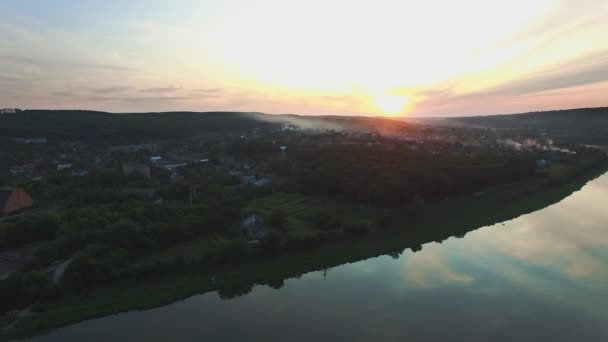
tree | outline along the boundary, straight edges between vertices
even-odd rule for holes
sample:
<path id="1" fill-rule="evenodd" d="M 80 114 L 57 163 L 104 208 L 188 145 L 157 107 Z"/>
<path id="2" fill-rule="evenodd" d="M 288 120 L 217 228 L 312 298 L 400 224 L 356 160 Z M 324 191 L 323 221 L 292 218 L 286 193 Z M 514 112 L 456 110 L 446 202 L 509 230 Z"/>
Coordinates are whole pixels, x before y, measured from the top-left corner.
<path id="1" fill-rule="evenodd" d="M 285 229 L 285 225 L 286 219 L 284 211 L 281 209 L 273 209 L 271 213 L 266 221 L 269 227 L 277 230 L 284 231 Z"/>
<path id="2" fill-rule="evenodd" d="M 393 217 L 390 215 L 384 215 L 379 219 L 378 223 L 381 228 L 387 228 L 391 226 L 393 221 Z"/>
<path id="3" fill-rule="evenodd" d="M 281 248 L 281 237 L 278 233 L 274 232 L 270 232 L 261 242 L 260 246 L 264 252 L 266 252 L 272 254 L 279 252 Z"/>
<path id="4" fill-rule="evenodd" d="M 234 240 L 232 241 L 228 241 L 221 243 L 218 249 L 218 256 L 221 262 L 234 262 L 239 261 L 245 258 L 248 254 L 248 245 L 246 241 L 242 240 Z"/>
<path id="5" fill-rule="evenodd" d="M 57 287 L 47 273 L 43 271 L 38 270 L 34 271 L 30 271 L 24 274 L 21 279 L 21 291 L 23 291 L 24 295 L 32 301 L 36 301 L 50 299 L 55 297 L 58 295 L 59 291 Z"/>
<path id="6" fill-rule="evenodd" d="M 334 218 L 329 214 L 325 212 L 319 212 L 313 217 L 313 221 L 315 225 L 316 228 L 322 230 L 329 230 L 336 229 L 340 228 L 341 224 L 339 219 Z"/>
<path id="7" fill-rule="evenodd" d="M 419 196 L 415 196 L 412 200 L 406 207 L 406 213 L 409 219 L 413 220 L 417 220 L 420 216 L 422 213 L 423 208 L 425 203 L 423 199 Z"/>

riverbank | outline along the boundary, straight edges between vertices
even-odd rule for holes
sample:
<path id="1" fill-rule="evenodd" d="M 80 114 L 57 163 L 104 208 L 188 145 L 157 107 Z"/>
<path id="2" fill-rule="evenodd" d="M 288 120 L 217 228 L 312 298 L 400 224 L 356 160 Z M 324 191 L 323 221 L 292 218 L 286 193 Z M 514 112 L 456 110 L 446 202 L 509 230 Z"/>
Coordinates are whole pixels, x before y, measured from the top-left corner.
<path id="1" fill-rule="evenodd" d="M 559 201 L 580 188 L 587 182 L 606 171 L 606 164 L 601 167 L 554 184 L 542 179 L 536 179 L 487 190 L 483 195 L 472 195 L 446 201 L 429 202 L 424 207 L 418 220 L 414 222 L 397 212 L 391 228 L 373 231 L 365 238 L 355 237 L 329 241 L 316 247 L 295 251 L 286 251 L 278 255 L 220 267 L 201 269 L 200 265 L 187 265 L 181 274 L 146 280 L 140 283 L 126 282 L 94 290 L 83 296 L 71 296 L 59 302 L 47 304 L 46 311 L 12 322 L 4 332 L 4 339 L 36 334 L 46 330 L 92 318 L 130 310 L 145 309 L 160 306 L 201 293 L 218 290 L 223 299 L 247 293 L 255 283 L 279 287 L 284 279 L 312 271 L 326 269 L 339 265 L 385 254 L 401 253 L 405 248 L 420 249 L 422 244 L 433 241 L 442 241 L 451 236 L 462 236 L 472 230 L 516 217 L 542 208 Z"/>

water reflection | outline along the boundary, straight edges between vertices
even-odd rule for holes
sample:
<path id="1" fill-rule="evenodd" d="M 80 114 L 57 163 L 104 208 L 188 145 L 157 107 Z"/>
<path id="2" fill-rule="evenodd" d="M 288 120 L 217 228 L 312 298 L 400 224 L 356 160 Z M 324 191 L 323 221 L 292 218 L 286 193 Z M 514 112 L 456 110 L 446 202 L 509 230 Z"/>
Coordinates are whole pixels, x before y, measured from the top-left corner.
<path id="1" fill-rule="evenodd" d="M 510 221 L 478 229 L 461 238 L 451 238 L 441 243 L 426 243 L 420 252 L 406 251 L 306 274 L 301 277 L 238 289 L 229 289 L 197 296 L 165 307 L 139 312 L 131 312 L 85 322 L 58 330 L 36 339 L 41 341 L 94 340 L 143 340 L 230 341 L 237 340 L 272 341 L 299 341 L 322 340 L 340 341 L 467 340 L 503 340 L 608 341 L 608 309 L 608 267 L 608 211 L 604 209 L 608 196 L 608 175 L 604 175 L 555 205 Z"/>

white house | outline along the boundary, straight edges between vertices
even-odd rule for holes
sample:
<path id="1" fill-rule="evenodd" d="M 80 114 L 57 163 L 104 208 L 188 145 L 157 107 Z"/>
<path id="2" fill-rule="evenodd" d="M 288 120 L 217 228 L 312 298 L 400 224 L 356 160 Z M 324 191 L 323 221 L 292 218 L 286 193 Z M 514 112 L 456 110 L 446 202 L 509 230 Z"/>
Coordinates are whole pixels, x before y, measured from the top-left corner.
<path id="1" fill-rule="evenodd" d="M 72 170 L 71 173 L 74 176 L 83 177 L 88 175 L 88 171 L 86 169 L 76 168 Z"/>
<path id="2" fill-rule="evenodd" d="M 71 163 L 65 163 L 63 164 L 58 164 L 56 167 L 57 171 L 61 172 L 62 171 L 68 169 L 69 169 L 73 166 L 72 165 Z"/>

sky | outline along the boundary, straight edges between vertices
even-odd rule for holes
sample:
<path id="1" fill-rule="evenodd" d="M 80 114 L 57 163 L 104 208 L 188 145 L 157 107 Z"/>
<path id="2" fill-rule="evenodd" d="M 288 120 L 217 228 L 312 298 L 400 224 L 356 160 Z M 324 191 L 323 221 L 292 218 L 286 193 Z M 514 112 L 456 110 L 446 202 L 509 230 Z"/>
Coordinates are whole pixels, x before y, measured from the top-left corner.
<path id="1" fill-rule="evenodd" d="M 10 0 L 1 0 L 0 8 L 0 106 L 36 109 L 84 109 L 122 112 L 171 111 L 175 110 L 210 111 L 214 110 L 321 115 L 455 116 L 509 113 L 556 109 L 608 106 L 608 1 L 604 0 L 400 0 L 304 0 Z"/>

